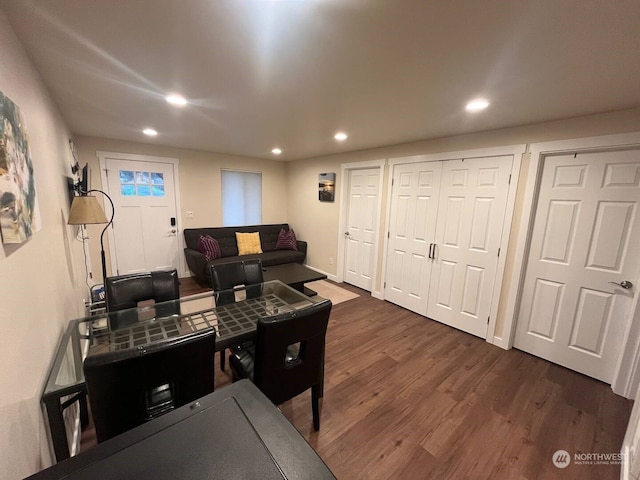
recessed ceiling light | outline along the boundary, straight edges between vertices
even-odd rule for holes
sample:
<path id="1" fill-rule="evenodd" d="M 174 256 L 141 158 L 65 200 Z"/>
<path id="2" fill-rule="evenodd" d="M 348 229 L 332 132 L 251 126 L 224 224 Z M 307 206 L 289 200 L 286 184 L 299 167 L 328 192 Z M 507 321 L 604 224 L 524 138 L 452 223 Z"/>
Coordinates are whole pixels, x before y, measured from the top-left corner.
<path id="1" fill-rule="evenodd" d="M 475 99 L 466 104 L 466 110 L 472 112 L 483 110 L 489 106 L 489 102 L 487 100 L 483 99 Z"/>
<path id="2" fill-rule="evenodd" d="M 274 155 L 280 155 L 282 152 L 283 151 L 279 148 L 275 148 L 271 150 Z"/>
<path id="3" fill-rule="evenodd" d="M 157 136 L 158 132 L 155 130 L 151 128 L 145 128 L 143 131 L 144 134 L 148 136 Z"/>
<path id="4" fill-rule="evenodd" d="M 166 96 L 166 101 L 171 104 L 174 105 L 179 106 L 183 106 L 187 104 L 187 100 L 182 96 L 178 94 L 170 94 Z"/>
<path id="5" fill-rule="evenodd" d="M 335 134 L 334 137 L 337 141 L 343 141 L 347 139 L 348 137 L 349 136 L 345 133 L 343 132 L 339 132 Z"/>

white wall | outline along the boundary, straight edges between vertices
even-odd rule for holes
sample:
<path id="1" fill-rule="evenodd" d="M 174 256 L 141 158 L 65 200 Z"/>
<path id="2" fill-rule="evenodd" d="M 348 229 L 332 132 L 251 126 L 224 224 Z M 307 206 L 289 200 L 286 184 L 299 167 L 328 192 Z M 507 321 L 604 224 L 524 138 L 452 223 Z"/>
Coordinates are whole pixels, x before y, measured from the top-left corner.
<path id="1" fill-rule="evenodd" d="M 82 315 L 82 299 L 86 292 L 81 243 L 75 240 L 76 227 L 65 226 L 69 208 L 65 178 L 71 175 L 71 154 L 68 146 L 69 132 L 3 13 L 0 12 L 0 90 L 20 108 L 26 120 L 41 218 L 43 228 L 18 249 L 9 254 L 0 246 L 0 409 L 0 478 L 5 479 L 23 478 L 51 464 L 48 436 L 40 403 L 44 382 L 60 336 L 69 319 Z"/>

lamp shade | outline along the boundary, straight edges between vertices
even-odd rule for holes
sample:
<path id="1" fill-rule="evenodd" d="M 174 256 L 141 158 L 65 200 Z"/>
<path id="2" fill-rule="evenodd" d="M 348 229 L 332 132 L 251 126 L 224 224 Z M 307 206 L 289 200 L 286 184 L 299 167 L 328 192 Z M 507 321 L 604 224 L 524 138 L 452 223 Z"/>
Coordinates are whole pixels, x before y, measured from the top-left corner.
<path id="1" fill-rule="evenodd" d="M 92 196 L 76 196 L 73 199 L 69 215 L 68 224 L 71 225 L 94 224 L 100 224 L 109 223 L 102 208 L 98 202 L 96 197 Z"/>

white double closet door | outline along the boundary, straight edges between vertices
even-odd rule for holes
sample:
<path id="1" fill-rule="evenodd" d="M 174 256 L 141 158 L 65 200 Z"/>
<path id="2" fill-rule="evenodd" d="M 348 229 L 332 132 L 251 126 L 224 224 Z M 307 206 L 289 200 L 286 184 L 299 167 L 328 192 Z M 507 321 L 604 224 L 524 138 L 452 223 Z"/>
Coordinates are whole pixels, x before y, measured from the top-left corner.
<path id="1" fill-rule="evenodd" d="M 384 292 L 385 299 L 435 320 L 480 337 L 486 338 L 493 295 L 513 157 L 503 156 L 402 164 L 394 165 L 391 200 L 389 238 L 387 244 L 387 263 Z"/>

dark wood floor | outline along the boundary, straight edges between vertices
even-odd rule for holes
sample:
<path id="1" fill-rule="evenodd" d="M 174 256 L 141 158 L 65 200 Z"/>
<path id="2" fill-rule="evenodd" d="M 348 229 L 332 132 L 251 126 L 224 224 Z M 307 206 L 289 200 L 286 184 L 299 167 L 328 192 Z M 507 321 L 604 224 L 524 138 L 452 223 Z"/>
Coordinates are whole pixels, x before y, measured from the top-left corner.
<path id="1" fill-rule="evenodd" d="M 212 290 L 211 286 L 204 284 L 195 279 L 195 277 L 188 277 L 184 278 L 179 278 L 180 283 L 179 288 L 181 297 L 192 295 Z"/>
<path id="2" fill-rule="evenodd" d="M 341 286 L 362 294 L 357 298 L 334 306 L 327 335 L 325 393 L 321 409 L 321 430 L 313 431 L 309 392 L 281 406 L 282 412 L 296 427 L 340 479 L 596 479 L 615 479 L 620 477 L 620 466 L 572 465 L 558 470 L 551 461 L 552 453 L 561 449 L 571 453 L 608 453 L 619 452 L 632 406 L 631 402 L 612 393 L 610 386 L 516 350 L 505 351 L 482 340 L 425 318 L 389 303 L 373 299 L 368 293 L 347 285 Z M 230 374 L 216 369 L 216 389 L 230 384 Z M 83 438 L 83 450 L 95 442 L 92 432 L 86 432 Z"/>

